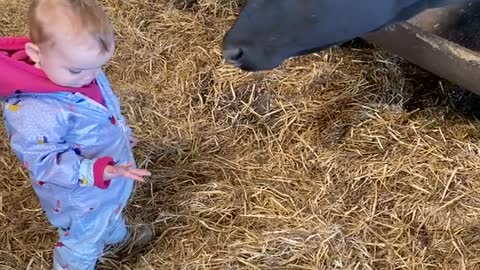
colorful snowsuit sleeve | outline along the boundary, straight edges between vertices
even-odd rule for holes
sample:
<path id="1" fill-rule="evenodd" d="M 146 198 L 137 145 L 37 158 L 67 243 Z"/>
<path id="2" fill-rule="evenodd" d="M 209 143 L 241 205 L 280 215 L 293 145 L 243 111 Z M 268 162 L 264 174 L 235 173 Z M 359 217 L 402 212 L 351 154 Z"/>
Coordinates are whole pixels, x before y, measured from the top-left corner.
<path id="1" fill-rule="evenodd" d="M 102 189 L 108 188 L 110 182 L 103 179 L 103 173 L 106 166 L 113 163 L 112 157 L 103 157 L 91 160 L 84 158 L 78 154 L 74 144 L 67 142 L 64 138 L 70 128 L 68 122 L 68 115 L 59 103 L 51 99 L 21 98 L 11 97 L 5 101 L 4 112 L 5 122 L 13 150 L 29 172 L 32 178 L 40 184 L 49 183 L 70 188 L 79 186 L 90 186 L 94 185 Z"/>

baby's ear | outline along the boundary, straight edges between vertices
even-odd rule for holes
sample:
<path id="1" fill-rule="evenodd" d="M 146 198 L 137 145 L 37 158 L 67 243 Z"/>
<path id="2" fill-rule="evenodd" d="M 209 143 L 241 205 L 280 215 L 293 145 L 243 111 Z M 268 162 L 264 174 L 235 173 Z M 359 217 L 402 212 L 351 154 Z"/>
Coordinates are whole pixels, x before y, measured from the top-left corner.
<path id="1" fill-rule="evenodd" d="M 26 43 L 25 45 L 25 49 L 26 53 L 29 57 L 34 63 L 39 63 L 40 59 L 40 50 L 38 46 L 32 43 Z"/>

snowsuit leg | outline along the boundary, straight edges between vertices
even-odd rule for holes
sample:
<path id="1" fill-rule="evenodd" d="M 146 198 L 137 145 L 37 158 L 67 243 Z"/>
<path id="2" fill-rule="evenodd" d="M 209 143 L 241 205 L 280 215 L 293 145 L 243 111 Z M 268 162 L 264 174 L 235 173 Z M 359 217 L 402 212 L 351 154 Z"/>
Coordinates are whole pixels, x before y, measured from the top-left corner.
<path id="1" fill-rule="evenodd" d="M 105 246 L 111 244 L 115 244 L 124 240 L 127 235 L 127 230 L 124 222 L 121 213 L 117 214 L 110 209 L 98 209 L 98 213 L 92 213 L 89 215 L 74 219 L 70 228 L 66 229 L 59 229 L 59 241 L 56 243 L 54 251 L 54 269 L 77 270 L 94 270 L 98 259 L 102 256 Z"/>

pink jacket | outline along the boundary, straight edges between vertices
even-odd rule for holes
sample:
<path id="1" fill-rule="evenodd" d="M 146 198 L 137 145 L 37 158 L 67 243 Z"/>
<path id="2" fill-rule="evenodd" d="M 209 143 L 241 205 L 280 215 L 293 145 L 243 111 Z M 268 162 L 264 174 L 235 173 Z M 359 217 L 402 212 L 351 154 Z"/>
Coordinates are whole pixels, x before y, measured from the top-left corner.
<path id="1" fill-rule="evenodd" d="M 68 92 L 79 92 L 102 104 L 104 104 L 101 92 L 95 80 L 88 85 L 81 88 L 70 88 L 57 85 L 51 82 L 42 70 L 34 67 L 32 62 L 25 51 L 25 44 L 31 41 L 26 37 L 0 37 L 0 97 L 7 97 L 17 92 L 39 93 Z"/>

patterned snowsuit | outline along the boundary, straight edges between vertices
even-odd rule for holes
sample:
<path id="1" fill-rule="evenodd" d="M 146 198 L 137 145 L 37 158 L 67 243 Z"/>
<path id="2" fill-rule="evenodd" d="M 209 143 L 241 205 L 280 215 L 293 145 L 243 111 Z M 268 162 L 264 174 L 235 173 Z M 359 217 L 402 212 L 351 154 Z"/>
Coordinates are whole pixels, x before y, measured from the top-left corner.
<path id="1" fill-rule="evenodd" d="M 11 96 L 4 101 L 4 117 L 13 150 L 30 174 L 33 188 L 50 223 L 59 230 L 59 240 L 54 249 L 54 269 L 68 269 L 79 270 L 94 269 L 98 258 L 102 255 L 105 245 L 117 243 L 124 239 L 127 232 L 122 213 L 133 190 L 133 180 L 121 178 L 103 182 L 103 168 L 108 164 L 123 164 L 134 161 L 129 142 L 131 131 L 121 114 L 118 100 L 112 91 L 106 77 L 102 72 L 96 80 L 105 101 L 106 107 L 80 93 L 59 92 L 44 94 L 20 93 Z"/>

